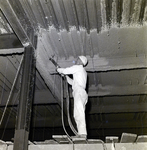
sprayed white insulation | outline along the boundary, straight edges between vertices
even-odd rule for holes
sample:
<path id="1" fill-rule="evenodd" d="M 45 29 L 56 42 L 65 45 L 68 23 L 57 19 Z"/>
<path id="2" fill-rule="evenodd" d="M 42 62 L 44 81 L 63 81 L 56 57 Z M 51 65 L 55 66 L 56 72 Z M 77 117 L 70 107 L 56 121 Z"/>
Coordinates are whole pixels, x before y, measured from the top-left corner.
<path id="1" fill-rule="evenodd" d="M 50 27 L 49 30 L 40 29 L 39 35 L 38 38 L 38 44 L 37 49 L 38 53 L 43 50 L 47 54 L 46 57 L 54 57 L 60 61 L 64 60 L 66 61 L 70 61 L 80 55 L 85 55 L 90 58 L 88 59 L 90 60 L 94 57 L 98 57 L 95 59 L 102 59 L 106 61 L 104 62 L 103 60 L 101 64 L 98 65 L 108 64 L 109 63 L 106 59 L 112 58 L 113 59 L 127 57 L 132 57 L 146 56 L 147 48 L 146 40 L 147 36 L 147 26 L 140 26 L 136 27 L 132 26 L 130 27 L 116 28 L 111 28 L 110 30 L 104 31 L 98 34 L 95 30 L 91 30 L 89 35 L 83 27 L 80 31 L 75 30 L 77 29 L 75 28 L 71 28 L 70 33 L 65 30 L 58 32 L 54 27 Z M 39 47 L 42 45 L 42 48 Z"/>
<path id="2" fill-rule="evenodd" d="M 9 54 L 16 54 L 23 53 L 24 52 L 24 48 L 16 48 L 18 49 L 14 48 L 9 48 L 11 49 L 2 49 L 0 50 L 0 54 L 6 54 L 4 55 Z"/>
<path id="3" fill-rule="evenodd" d="M 54 65 L 49 61 L 48 61 L 50 57 L 54 57 L 54 59 L 58 62 L 61 67 L 67 67 L 73 65 L 73 60 L 75 60 L 78 55 L 86 55 L 89 62 L 85 69 L 89 72 L 100 71 L 122 70 L 126 69 L 147 68 L 147 61 L 146 57 L 147 51 L 147 45 L 146 41 L 147 37 L 147 26 L 146 25 L 142 26 L 132 26 L 117 28 L 115 27 L 108 30 L 105 30 L 98 34 L 96 30 L 91 30 L 89 35 L 83 27 L 78 31 L 73 26 L 68 33 L 65 29 L 59 32 L 53 27 L 50 27 L 49 30 L 40 29 L 38 38 L 37 55 L 37 67 L 43 77 L 48 85 L 53 88 L 56 89 L 56 85 L 58 90 L 54 90 L 57 92 L 60 91 L 59 85 L 60 81 L 59 80 L 59 76 L 52 74 L 56 74 L 56 69 Z M 89 91 L 89 96 L 96 95 L 112 95 L 116 93 L 126 95 L 124 94 L 142 93 L 146 93 L 147 89 L 146 85 L 144 85 L 137 90 L 135 86 L 130 88 L 130 85 L 122 90 L 122 87 L 113 86 L 112 84 L 107 84 L 104 88 L 101 84 L 94 88 L 94 90 L 99 89 L 97 94 L 92 92 L 91 94 Z M 143 77 L 137 78 L 138 80 L 142 79 L 144 80 L 146 76 L 146 73 L 143 73 Z M 89 86 L 90 91 L 93 91 L 92 84 L 91 82 Z M 107 77 L 103 80 L 105 81 L 109 75 L 107 72 Z M 118 77 L 122 75 L 120 74 Z M 121 78 L 117 78 L 121 80 Z M 130 91 L 126 90 L 130 89 Z"/>

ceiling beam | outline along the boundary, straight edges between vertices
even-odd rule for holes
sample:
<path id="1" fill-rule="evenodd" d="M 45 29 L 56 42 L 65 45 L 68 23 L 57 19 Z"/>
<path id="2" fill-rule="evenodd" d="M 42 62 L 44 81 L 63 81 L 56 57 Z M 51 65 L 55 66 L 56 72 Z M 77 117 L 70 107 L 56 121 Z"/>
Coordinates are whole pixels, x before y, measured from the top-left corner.
<path id="1" fill-rule="evenodd" d="M 96 114 L 103 113 L 107 114 L 111 113 L 109 114 L 116 113 L 130 113 L 143 112 L 147 112 L 147 107 L 146 103 L 139 103 L 141 104 L 135 103 L 137 104 L 119 104 L 115 105 L 117 104 L 112 105 L 114 104 L 110 105 L 101 105 L 91 106 L 90 110 L 87 113 L 91 115 L 94 114 L 95 114 L 98 113 Z M 57 104 L 57 102 L 47 103 L 40 103 L 34 102 L 33 105 L 36 105 L 41 107 L 42 106 L 47 106 L 55 104 Z M 13 104 L 13 108 L 14 107 L 19 103 L 14 103 L 16 104 Z M 12 104 L 10 102 L 9 106 L 11 106 Z M 1 107 L 4 107 L 4 105 L 1 105 Z"/>
<path id="2" fill-rule="evenodd" d="M 100 84 L 97 86 L 93 86 L 89 87 L 88 96 L 114 96 L 119 95 L 117 96 L 128 95 L 134 95 L 147 94 L 147 84 L 139 85 L 135 85 L 121 86 L 117 86 L 109 85 L 103 86 Z"/>
<path id="3" fill-rule="evenodd" d="M 146 120 L 140 121 L 133 120 L 129 119 L 131 120 L 119 121 L 112 121 L 108 122 L 110 121 L 104 122 L 105 121 L 101 122 L 102 121 L 95 122 L 97 121 L 93 122 L 87 122 L 87 125 L 89 129 L 116 129 L 135 128 L 147 128 L 147 122 Z M 61 127 L 62 125 L 61 116 L 54 116 L 50 117 L 52 116 L 46 117 L 48 116 L 44 117 L 43 116 L 41 117 L 37 117 L 32 120 L 32 124 L 35 125 L 35 128 L 40 127 L 40 128 L 51 127 Z M 9 124 L 7 124 L 7 128 L 12 128 L 12 126 L 14 123 L 15 122 L 14 119 L 9 119 Z M 3 126 L 0 127 L 3 128 L 5 127 L 5 125 L 4 123 Z M 46 122 L 43 124 L 39 123 L 41 122 L 45 122 L 44 121 Z M 67 121 L 66 120 L 66 125 L 68 125 Z"/>
<path id="4" fill-rule="evenodd" d="M 147 127 L 147 121 L 145 121 L 141 122 L 141 121 L 130 120 L 128 121 L 122 121 L 120 124 L 120 121 L 116 122 L 117 121 L 112 121 L 109 123 L 110 122 L 106 123 L 105 122 L 101 123 L 103 122 L 89 122 L 87 123 L 88 127 L 88 128 L 92 128 L 93 129 L 98 128 L 98 127 L 107 129 L 108 127 L 108 129 L 111 128 L 132 128 L 137 127 L 135 128 L 139 127 L 137 128 Z M 52 124 L 53 117 L 49 117 L 47 118 L 37 118 L 36 120 L 32 120 L 36 122 L 34 123 L 36 126 L 37 127 L 42 127 L 42 124 L 39 123 L 43 121 L 46 119 L 46 122 L 45 127 L 49 127 L 53 126 L 53 122 Z M 54 119 L 54 120 L 56 123 L 55 122 L 54 127 L 61 126 L 62 126 L 61 121 L 61 117 L 56 117 L 56 119 Z M 101 127 L 100 125 L 102 123 Z M 143 127 L 142 125 L 143 122 Z"/>
<path id="5" fill-rule="evenodd" d="M 8 49 L 0 49 L 0 55 L 3 54 L 1 55 L 12 54 L 16 54 L 23 53 L 24 52 L 24 48 L 12 48 Z"/>
<path id="6" fill-rule="evenodd" d="M 117 96 L 130 95 L 134 95 L 147 94 L 147 86 L 146 84 L 142 85 L 132 86 L 134 85 L 126 86 L 103 86 L 99 84 L 98 86 L 93 86 L 89 87 L 88 94 L 90 100 L 90 97 L 105 96 Z M 57 93 L 57 91 L 54 93 L 52 93 L 48 90 L 43 90 L 39 91 L 35 91 L 34 102 L 34 104 L 47 104 L 58 103 L 57 99 L 55 98 L 58 97 L 59 93 Z M 113 106 L 103 106 L 103 111 L 104 113 L 113 112 L 132 112 L 145 111 L 147 110 L 145 106 L 146 105 L 140 104 L 141 105 L 137 105 L 133 104 L 131 108 L 130 105 L 120 105 L 119 107 Z M 5 92 L 3 97 L 3 101 L 1 102 L 1 106 L 5 106 L 6 102 L 6 101 L 8 98 L 9 93 Z M 18 103 L 17 101 L 16 103 L 14 98 L 16 97 L 17 93 L 14 93 L 13 97 L 9 103 L 9 105 L 17 105 Z M 94 108 L 94 106 L 91 111 L 93 111 L 90 113 L 94 113 L 96 108 L 96 110 L 100 108 L 98 107 Z M 72 96 L 71 92 L 70 95 L 71 96 Z M 53 92 L 55 90 L 54 88 Z M 56 97 L 55 96 L 52 95 L 56 95 Z M 116 109 L 119 108 L 118 110 Z"/>
<path id="7" fill-rule="evenodd" d="M 115 129 L 120 128 L 118 129 L 125 128 L 136 128 L 134 127 L 139 128 L 144 128 L 142 127 L 146 128 L 147 126 L 147 121 L 145 120 L 141 121 L 141 120 L 139 121 L 133 120 L 129 119 L 131 120 L 117 121 L 112 121 L 108 122 L 110 121 L 104 122 L 89 122 L 88 127 L 93 129 L 97 129 L 99 126 L 99 128 L 108 129 Z"/>
<path id="8" fill-rule="evenodd" d="M 16 48 L 14 49 L 18 48 L 22 48 L 23 47 L 21 43 L 18 39 L 16 35 L 12 33 L 13 34 L 1 34 L 0 37 L 0 52 L 2 48 L 3 49 L 7 49 Z"/>
<path id="9" fill-rule="evenodd" d="M 109 58 L 94 56 L 96 57 L 92 58 L 87 57 L 88 61 L 88 65 L 85 67 L 86 71 L 91 72 L 93 72 L 98 71 L 96 72 L 105 71 L 125 70 L 138 69 L 147 68 L 147 62 L 146 55 L 142 55 L 137 57 L 131 56 L 127 56 L 116 58 Z M 74 58 L 70 58 L 67 60 L 63 60 L 58 59 L 58 62 L 61 67 L 68 67 L 74 64 L 73 63 Z M 49 69 L 50 73 L 56 73 L 55 67 L 51 64 L 48 65 L 50 65 Z"/>
<path id="10" fill-rule="evenodd" d="M 139 103 L 135 103 L 127 104 L 129 103 L 123 104 L 118 104 L 104 105 L 106 104 L 100 105 L 93 105 L 92 103 L 90 110 L 87 112 L 90 114 L 99 113 L 97 112 L 106 113 L 117 113 L 130 112 L 128 113 L 135 112 L 147 112 L 147 106 L 145 102 L 143 101 L 138 104 Z M 59 103 L 57 101 L 52 95 L 49 90 L 43 90 L 41 91 L 36 91 L 35 94 L 33 104 L 35 105 L 37 104 L 41 106 L 42 104 L 45 105 L 50 105 Z M 15 98 L 17 94 L 18 93 L 14 93 L 13 98 L 9 103 L 9 106 L 16 105 L 18 104 L 18 101 L 15 101 L 14 97 Z M 1 107 L 4 107 L 6 103 L 6 100 L 8 96 L 8 93 L 5 92 L 3 97 L 3 101 L 1 103 Z M 93 100 L 89 98 L 89 102 L 90 102 Z"/>
<path id="11" fill-rule="evenodd" d="M 127 104 L 128 103 L 124 104 L 119 104 L 103 105 L 93 105 L 88 113 L 90 114 L 94 114 L 99 112 L 102 113 L 108 113 L 106 114 L 111 113 L 130 113 L 135 112 L 133 113 L 138 112 L 147 112 L 147 107 L 146 103 L 141 103 L 137 104 L 139 103 L 131 104 Z"/>
<path id="12" fill-rule="evenodd" d="M 105 58 L 95 57 L 94 59 L 90 59 L 89 61 L 89 65 L 86 68 L 87 71 L 104 71 L 119 70 L 136 69 L 143 68 L 147 68 L 147 62 L 146 55 L 142 55 L 137 57 L 131 56 L 123 56 L 119 58 Z"/>
<path id="13" fill-rule="evenodd" d="M 30 21 L 27 17 L 27 16 L 19 1 L 15 0 L 17 1 L 4 0 L 0 0 L 0 8 L 8 21 L 13 30 L 16 34 L 24 47 L 28 46 L 29 45 L 35 49 L 35 46 L 31 38 L 29 30 L 33 30 L 31 29 L 32 27 Z"/>
<path id="14" fill-rule="evenodd" d="M 103 86 L 100 84 L 97 86 L 92 85 L 94 86 L 89 87 L 88 92 L 89 99 L 90 97 L 105 96 L 117 96 L 130 95 L 134 95 L 147 94 L 147 84 L 142 85 L 138 85 L 120 86 L 115 86 L 109 85 L 107 86 Z M 54 88 L 57 88 L 57 86 L 52 85 L 52 92 L 55 92 L 53 93 L 52 93 L 48 90 L 35 91 L 34 104 L 42 104 L 57 103 L 57 97 L 60 98 L 59 95 L 61 94 Z M 6 102 L 7 98 L 9 94 L 10 93 L 5 92 L 3 98 L 3 102 L 2 100 L 1 106 L 4 106 Z M 15 100 L 13 98 L 9 104 L 10 105 L 14 104 L 15 105 L 18 103 L 16 102 L 14 103 Z M 72 98 L 72 94 L 70 92 L 70 98 Z M 15 97 L 15 95 L 18 95 L 15 92 L 13 97 Z M 59 87 L 59 82 L 58 85 Z M 57 96 L 52 96 L 55 95 Z"/>

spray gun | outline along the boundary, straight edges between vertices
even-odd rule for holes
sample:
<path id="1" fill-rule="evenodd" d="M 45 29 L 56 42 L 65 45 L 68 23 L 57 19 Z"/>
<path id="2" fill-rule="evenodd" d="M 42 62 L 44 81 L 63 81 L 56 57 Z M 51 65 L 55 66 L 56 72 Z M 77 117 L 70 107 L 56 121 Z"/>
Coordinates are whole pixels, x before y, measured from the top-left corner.
<path id="1" fill-rule="evenodd" d="M 61 68 L 60 67 L 54 59 L 50 57 L 49 59 L 57 68 Z"/>
<path id="2" fill-rule="evenodd" d="M 52 58 L 50 56 L 49 60 L 54 64 L 57 69 L 60 68 L 60 67 L 56 61 Z M 66 77 L 62 74 L 61 75 L 62 77 Z"/>

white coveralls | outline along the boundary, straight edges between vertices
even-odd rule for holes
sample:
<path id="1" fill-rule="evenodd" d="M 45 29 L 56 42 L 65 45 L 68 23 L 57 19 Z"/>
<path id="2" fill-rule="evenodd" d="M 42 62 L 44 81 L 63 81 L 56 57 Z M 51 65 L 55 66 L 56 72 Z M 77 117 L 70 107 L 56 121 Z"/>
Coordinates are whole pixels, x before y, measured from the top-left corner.
<path id="1" fill-rule="evenodd" d="M 88 100 L 88 96 L 85 90 L 86 86 L 87 78 L 87 73 L 82 65 L 73 65 L 73 66 L 66 68 L 58 68 L 58 72 L 65 75 L 71 74 L 73 75 L 73 79 L 69 78 L 71 77 L 66 76 L 67 80 L 67 82 L 71 85 L 72 85 L 73 92 L 74 104 L 74 118 L 77 125 L 78 133 L 80 135 L 85 134 L 83 135 L 87 135 L 86 125 L 85 118 L 85 106 Z"/>

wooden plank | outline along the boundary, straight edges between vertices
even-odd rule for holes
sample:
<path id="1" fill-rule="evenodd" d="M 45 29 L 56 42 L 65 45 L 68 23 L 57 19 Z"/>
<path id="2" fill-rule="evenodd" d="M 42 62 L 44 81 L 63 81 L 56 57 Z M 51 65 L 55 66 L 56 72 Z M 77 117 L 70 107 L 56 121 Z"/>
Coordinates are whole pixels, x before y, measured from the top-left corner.
<path id="1" fill-rule="evenodd" d="M 107 136 L 106 138 L 105 136 L 106 142 L 106 143 L 110 143 L 115 142 L 113 143 L 118 143 L 118 137 L 114 136 Z"/>
<path id="2" fill-rule="evenodd" d="M 136 142 L 147 142 L 147 135 L 140 135 L 139 137 L 138 135 Z"/>
<path id="3" fill-rule="evenodd" d="M 72 143 L 77 144 L 86 144 L 87 142 L 86 138 L 83 137 L 71 136 L 71 140 L 67 135 L 54 135 L 52 136 L 54 140 L 58 142 L 60 144 L 68 144 Z"/>
<path id="4" fill-rule="evenodd" d="M 104 142 L 102 140 L 98 139 L 87 139 L 88 144 L 98 144 L 99 143 L 104 144 Z"/>
<path id="5" fill-rule="evenodd" d="M 122 133 L 122 134 L 121 138 L 120 143 L 131 143 L 135 142 L 137 135 L 136 134 L 126 133 Z"/>
<path id="6" fill-rule="evenodd" d="M 87 144 L 88 143 L 85 137 L 80 137 L 75 136 L 71 137 L 71 138 L 74 144 Z"/>
<path id="7" fill-rule="evenodd" d="M 34 141 L 33 143 L 36 145 L 46 145 L 53 144 L 57 144 L 59 143 L 54 140 L 46 140 L 44 141 Z"/>

